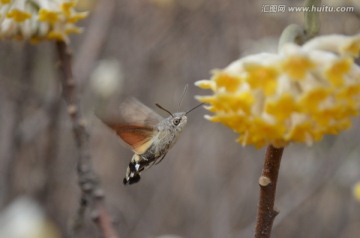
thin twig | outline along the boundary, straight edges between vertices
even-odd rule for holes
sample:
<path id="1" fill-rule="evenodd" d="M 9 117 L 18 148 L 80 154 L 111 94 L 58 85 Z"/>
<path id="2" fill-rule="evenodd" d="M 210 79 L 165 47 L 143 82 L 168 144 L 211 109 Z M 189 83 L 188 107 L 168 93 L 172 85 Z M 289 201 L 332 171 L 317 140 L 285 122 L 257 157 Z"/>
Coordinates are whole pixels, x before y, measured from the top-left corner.
<path id="1" fill-rule="evenodd" d="M 305 11 L 304 14 L 304 26 L 306 34 L 306 38 L 305 41 L 308 41 L 319 33 L 320 29 L 319 11 L 315 11 L 311 10 L 313 11 Z M 310 9 L 316 8 L 320 6 L 321 6 L 321 0 L 306 0 L 304 4 L 304 6 Z"/>
<path id="2" fill-rule="evenodd" d="M 75 141 L 78 149 L 78 153 L 77 170 L 81 192 L 80 207 L 77 214 L 79 219 L 82 221 L 86 208 L 90 208 L 99 229 L 103 236 L 107 238 L 116 238 L 118 237 L 113 226 L 109 215 L 105 208 L 104 201 L 104 196 L 96 175 L 93 170 L 90 158 L 88 138 L 88 134 L 86 130 L 85 124 L 82 118 L 77 97 L 75 81 L 73 77 L 71 61 L 71 53 L 65 42 L 57 42 L 56 45 L 60 62 L 60 79 L 62 86 L 63 97 L 67 105 L 67 110 L 72 122 Z"/>
<path id="3" fill-rule="evenodd" d="M 260 192 L 260 197 L 258 205 L 257 220 L 256 228 L 255 233 L 255 238 L 269 238 L 271 234 L 272 227 L 274 220 L 278 213 L 274 208 L 276 189 L 277 180 L 281 161 L 283 150 L 283 148 L 276 148 L 270 145 L 267 149 L 264 165 L 261 177 L 259 178 Z"/>

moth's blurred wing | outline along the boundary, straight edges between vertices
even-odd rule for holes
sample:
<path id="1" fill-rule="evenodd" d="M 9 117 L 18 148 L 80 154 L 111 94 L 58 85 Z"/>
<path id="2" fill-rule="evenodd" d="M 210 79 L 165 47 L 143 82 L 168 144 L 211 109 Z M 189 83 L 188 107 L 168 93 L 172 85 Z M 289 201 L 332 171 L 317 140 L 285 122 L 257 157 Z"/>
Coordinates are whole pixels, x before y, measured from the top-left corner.
<path id="1" fill-rule="evenodd" d="M 120 118 L 119 118 L 123 123 L 132 125 L 135 124 L 139 126 L 153 127 L 157 125 L 163 118 L 151 109 L 146 106 L 136 99 L 134 98 L 128 98 L 120 105 L 119 109 L 120 113 Z"/>
<path id="2" fill-rule="evenodd" d="M 119 111 L 111 115 L 105 116 L 100 116 L 98 113 L 97 115 L 105 124 L 115 131 L 126 144 L 130 146 L 133 151 L 137 154 L 142 154 L 149 148 L 152 143 L 152 139 L 158 132 L 156 126 L 163 118 L 134 98 L 129 98 L 124 101 L 120 106 Z"/>
<path id="3" fill-rule="evenodd" d="M 133 151 L 137 154 L 142 154 L 150 147 L 152 143 L 152 139 L 158 132 L 152 128 L 145 127 L 141 127 L 134 125 L 127 125 L 119 123 L 104 122 L 109 126 L 109 127 L 115 131 L 126 144 L 130 146 Z"/>

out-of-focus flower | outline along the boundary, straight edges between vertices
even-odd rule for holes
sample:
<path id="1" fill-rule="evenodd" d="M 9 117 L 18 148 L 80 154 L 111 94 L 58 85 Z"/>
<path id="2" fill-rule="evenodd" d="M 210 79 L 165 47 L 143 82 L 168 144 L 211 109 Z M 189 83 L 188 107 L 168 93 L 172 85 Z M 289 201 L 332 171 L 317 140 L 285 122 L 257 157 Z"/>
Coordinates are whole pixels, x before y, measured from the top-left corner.
<path id="1" fill-rule="evenodd" d="M 60 238 L 60 234 L 53 224 L 47 220 L 42 211 L 40 207 L 33 201 L 27 198 L 19 198 L 11 204 L 0 213 L 0 237 L 3 238 Z"/>
<path id="2" fill-rule="evenodd" d="M 360 201 L 360 182 L 358 182 L 354 185 L 353 190 L 353 194 L 356 200 Z"/>
<path id="3" fill-rule="evenodd" d="M 115 93 L 122 89 L 123 78 L 123 74 L 120 63 L 116 60 L 110 60 L 101 60 L 90 77 L 91 81 L 91 85 L 94 92 L 99 96 L 105 99 L 109 98 Z"/>
<path id="4" fill-rule="evenodd" d="M 68 42 L 69 40 L 68 35 L 74 33 L 80 33 L 82 29 L 75 25 L 76 22 L 86 17 L 88 13 L 84 12 L 77 12 L 74 8 L 76 4 L 77 0 L 0 0 L 0 39 L 7 39 L 30 40 L 33 42 L 38 42 L 42 40 L 58 40 Z"/>
<path id="5" fill-rule="evenodd" d="M 234 62 L 222 70 L 214 70 L 212 79 L 195 82 L 200 88 L 212 90 L 213 96 L 198 96 L 198 100 L 208 104 L 207 109 L 215 115 L 205 117 L 211 121 L 223 123 L 239 134 L 238 142 L 244 145 L 250 144 L 260 147 L 269 144 L 279 147 L 284 146 L 290 142 L 303 142 L 310 144 L 321 139 L 326 134 L 337 134 L 351 125 L 351 116 L 357 115 L 360 105 L 360 67 L 354 63 L 354 59 L 360 52 L 360 35 L 354 36 L 331 35 L 316 38 L 301 46 L 290 43 L 285 45 L 278 54 L 264 53 L 248 56 Z"/>

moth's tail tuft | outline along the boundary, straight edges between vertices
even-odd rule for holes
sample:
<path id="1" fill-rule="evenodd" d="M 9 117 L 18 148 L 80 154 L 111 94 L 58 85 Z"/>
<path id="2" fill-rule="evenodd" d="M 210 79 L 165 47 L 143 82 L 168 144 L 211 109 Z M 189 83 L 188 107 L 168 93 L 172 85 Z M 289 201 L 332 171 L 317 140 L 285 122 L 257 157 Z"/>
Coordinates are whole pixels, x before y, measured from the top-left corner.
<path id="1" fill-rule="evenodd" d="M 129 184 L 130 185 L 139 182 L 141 178 L 140 176 L 140 172 L 138 171 L 139 167 L 137 163 L 136 165 L 136 162 L 131 161 L 127 169 L 125 178 L 123 180 L 123 184 L 125 185 Z"/>
<path id="2" fill-rule="evenodd" d="M 123 184 L 125 185 L 129 184 L 129 185 L 139 182 L 141 178 L 139 173 L 135 173 L 137 174 L 132 174 L 132 176 L 126 177 L 123 179 Z"/>

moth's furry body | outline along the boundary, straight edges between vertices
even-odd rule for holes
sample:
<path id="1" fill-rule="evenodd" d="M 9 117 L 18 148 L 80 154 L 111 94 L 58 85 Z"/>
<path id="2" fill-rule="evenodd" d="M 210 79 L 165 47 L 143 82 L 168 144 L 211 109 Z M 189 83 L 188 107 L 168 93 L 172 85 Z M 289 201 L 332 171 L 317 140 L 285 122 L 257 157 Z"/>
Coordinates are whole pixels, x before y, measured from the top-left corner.
<path id="1" fill-rule="evenodd" d="M 171 116 L 161 121 L 156 127 L 157 134 L 150 141 L 151 145 L 144 153 L 140 154 L 135 153 L 132 158 L 126 172 L 126 175 L 123 182 L 125 184 L 129 183 L 130 184 L 138 182 L 140 179 L 140 173 L 155 164 L 159 163 L 163 159 L 170 148 L 176 143 L 178 136 L 181 132 L 187 122 L 186 112 L 178 112 L 180 113 L 175 113 Z M 179 120 L 180 122 L 177 126 L 172 122 L 175 120 Z"/>

